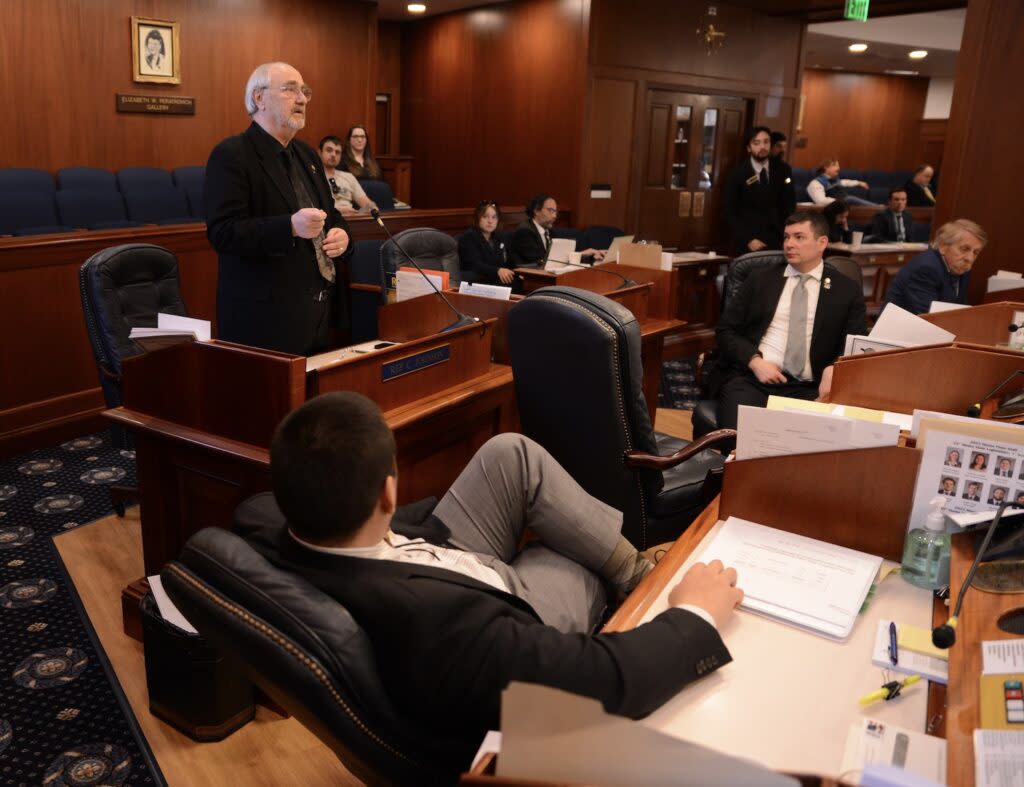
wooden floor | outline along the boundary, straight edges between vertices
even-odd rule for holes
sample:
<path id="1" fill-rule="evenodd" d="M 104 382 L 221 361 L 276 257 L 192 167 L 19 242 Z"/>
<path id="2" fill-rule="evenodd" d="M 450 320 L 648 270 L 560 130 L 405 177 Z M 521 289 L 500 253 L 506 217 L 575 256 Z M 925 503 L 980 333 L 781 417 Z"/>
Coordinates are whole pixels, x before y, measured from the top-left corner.
<path id="1" fill-rule="evenodd" d="M 123 520 L 112 516 L 54 537 L 57 547 L 159 765 L 171 787 L 222 785 L 300 785 L 304 787 L 357 785 L 362 784 L 343 767 L 331 751 L 294 719 L 284 719 L 260 707 L 256 719 L 219 743 L 196 743 L 149 714 L 142 645 L 124 635 L 121 628 L 120 590 L 143 574 L 140 525 L 137 508 L 132 508 Z M 688 440 L 692 431 L 689 411 L 657 410 L 656 424 L 659 431 Z"/>

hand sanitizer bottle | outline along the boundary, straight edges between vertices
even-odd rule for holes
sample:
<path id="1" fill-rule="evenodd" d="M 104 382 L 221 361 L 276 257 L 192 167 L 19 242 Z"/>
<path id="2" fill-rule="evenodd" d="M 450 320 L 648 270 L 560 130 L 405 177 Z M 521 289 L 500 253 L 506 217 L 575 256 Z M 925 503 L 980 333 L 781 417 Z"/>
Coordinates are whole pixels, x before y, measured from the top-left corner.
<path id="1" fill-rule="evenodd" d="M 908 582 L 922 588 L 933 590 L 941 588 L 949 583 L 950 564 L 950 539 L 945 530 L 945 520 L 943 509 L 948 499 L 944 496 L 937 496 L 928 503 L 934 508 L 926 518 L 925 527 L 912 529 L 907 535 L 902 562 L 902 575 Z"/>

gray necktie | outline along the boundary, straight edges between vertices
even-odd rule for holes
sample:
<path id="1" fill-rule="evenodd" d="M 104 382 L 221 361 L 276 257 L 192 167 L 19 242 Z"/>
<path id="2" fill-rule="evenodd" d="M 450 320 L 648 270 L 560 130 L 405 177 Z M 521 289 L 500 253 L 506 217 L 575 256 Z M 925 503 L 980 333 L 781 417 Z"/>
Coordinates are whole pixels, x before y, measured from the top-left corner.
<path id="1" fill-rule="evenodd" d="M 784 370 L 798 378 L 802 376 L 807 354 L 806 330 L 807 324 L 807 300 L 806 281 L 810 278 L 810 274 L 801 274 L 791 295 L 787 344 L 784 356 Z"/>
<path id="2" fill-rule="evenodd" d="M 902 242 L 905 240 L 905 230 L 903 221 L 902 214 L 896 214 L 897 228 L 897 241 Z"/>
<path id="3" fill-rule="evenodd" d="M 285 149 L 283 156 L 284 163 L 299 206 L 301 208 L 314 208 L 318 206 L 314 203 L 305 184 L 303 175 L 299 171 L 300 164 L 295 160 L 294 155 L 290 149 Z M 336 276 L 334 261 L 327 256 L 323 248 L 324 233 L 322 232 L 312 239 L 318 268 L 323 278 L 330 283 L 334 283 Z"/>
<path id="4" fill-rule="evenodd" d="M 550 233 L 546 228 L 544 232 L 545 250 L 545 258 L 549 257 L 552 242 Z"/>

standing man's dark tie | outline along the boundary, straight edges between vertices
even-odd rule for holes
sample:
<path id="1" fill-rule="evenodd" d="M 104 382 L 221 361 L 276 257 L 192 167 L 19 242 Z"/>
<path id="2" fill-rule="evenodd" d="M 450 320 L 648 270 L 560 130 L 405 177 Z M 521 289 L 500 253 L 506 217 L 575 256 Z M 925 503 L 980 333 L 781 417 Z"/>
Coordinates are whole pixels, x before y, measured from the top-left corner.
<path id="1" fill-rule="evenodd" d="M 545 255 L 545 263 L 550 255 L 550 251 L 552 242 L 550 233 L 548 229 L 544 229 Z"/>
<path id="2" fill-rule="evenodd" d="M 767 187 L 769 180 L 768 174 L 767 167 L 763 167 L 760 172 L 759 177 L 760 186 Z"/>
<path id="3" fill-rule="evenodd" d="M 306 186 L 303 175 L 299 171 L 300 164 L 296 160 L 291 149 L 286 148 L 283 153 L 283 161 L 300 208 L 316 208 L 317 206 L 313 201 Z M 336 277 L 335 262 L 327 256 L 323 248 L 324 233 L 322 231 L 319 235 L 312 239 L 317 263 L 322 276 L 328 283 L 333 283 Z"/>

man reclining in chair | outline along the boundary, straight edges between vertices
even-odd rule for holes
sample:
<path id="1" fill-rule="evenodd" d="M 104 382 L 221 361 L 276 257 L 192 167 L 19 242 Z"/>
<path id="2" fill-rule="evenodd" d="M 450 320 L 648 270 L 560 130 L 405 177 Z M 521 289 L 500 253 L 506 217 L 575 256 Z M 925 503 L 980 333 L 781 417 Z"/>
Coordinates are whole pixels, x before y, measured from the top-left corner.
<path id="1" fill-rule="evenodd" d="M 543 684 L 598 699 L 609 712 L 631 717 L 645 716 L 695 680 L 732 660 L 717 631 L 742 598 L 734 572 L 717 562 L 693 566 L 668 596 L 673 607 L 630 632 L 592 635 L 605 610 L 606 582 L 618 592 L 629 592 L 652 567 L 620 534 L 622 514 L 586 494 L 543 448 L 522 435 L 502 434 L 484 444 L 423 524 L 410 525 L 399 520 L 407 507 L 397 507 L 396 447 L 393 435 L 376 404 L 357 393 L 322 394 L 286 416 L 272 440 L 271 463 L 274 494 L 288 526 L 240 526 L 240 534 L 272 561 L 299 574 L 344 605 L 370 637 L 381 676 L 395 706 L 408 717 L 466 741 L 468 758 L 487 730 L 498 726 L 500 692 L 512 680 Z M 518 550 L 526 526 L 538 537 Z"/>

